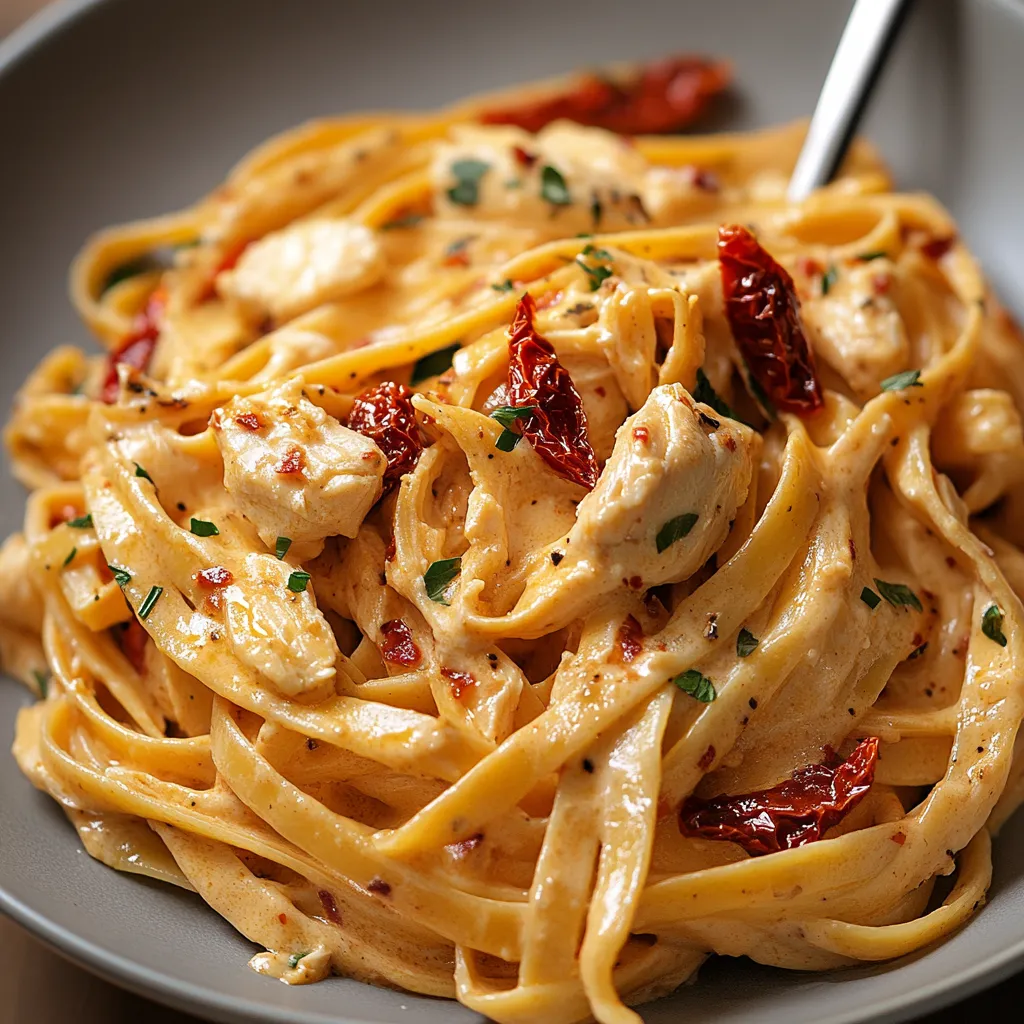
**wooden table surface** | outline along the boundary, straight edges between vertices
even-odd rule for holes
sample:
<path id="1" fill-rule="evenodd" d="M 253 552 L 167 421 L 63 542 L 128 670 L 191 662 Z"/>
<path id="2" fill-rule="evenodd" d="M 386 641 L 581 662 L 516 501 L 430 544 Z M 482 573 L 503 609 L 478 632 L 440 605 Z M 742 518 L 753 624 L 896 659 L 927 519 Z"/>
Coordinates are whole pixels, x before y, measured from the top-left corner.
<path id="1" fill-rule="evenodd" d="M 0 951 L 3 955 L 5 969 L 0 974 L 0 1024 L 136 1024 L 139 1020 L 151 1024 L 197 1024 L 197 1018 L 162 1006 L 122 990 L 65 961 L 7 918 L 0 916 Z M 997 987 L 948 1009 L 920 1019 L 920 1024 L 970 1024 L 1007 1007 L 1011 998 L 1024 994 L 1024 984 L 1019 976 Z M 45 0 L 0 0 L 0 38 L 44 4 Z"/>

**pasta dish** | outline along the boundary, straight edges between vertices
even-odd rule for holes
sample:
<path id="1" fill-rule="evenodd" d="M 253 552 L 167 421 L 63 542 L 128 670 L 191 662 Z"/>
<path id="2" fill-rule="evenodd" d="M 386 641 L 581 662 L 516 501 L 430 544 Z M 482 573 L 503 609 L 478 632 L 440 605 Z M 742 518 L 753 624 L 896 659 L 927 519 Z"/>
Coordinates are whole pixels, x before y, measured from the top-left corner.
<path id="1" fill-rule="evenodd" d="M 106 355 L 61 346 L 46 356 L 20 392 L 5 435 L 17 476 L 30 491 L 23 528 L 0 551 L 0 650 L 5 668 L 39 694 L 18 716 L 14 754 L 25 775 L 62 805 L 89 853 L 110 866 L 191 889 L 258 947 L 252 967 L 291 984 L 336 974 L 458 1001 L 498 1022 L 639 1021 L 631 1006 L 673 991 L 714 952 L 807 971 L 896 958 L 949 934 L 982 905 L 991 874 L 990 837 L 1024 796 L 1024 759 L 1015 755 L 1023 705 L 1024 360 L 1019 333 L 988 288 L 949 215 L 929 196 L 897 194 L 872 147 L 857 141 L 835 181 L 798 205 L 784 197 L 805 124 L 743 134 L 677 135 L 727 83 L 728 69 L 710 61 L 678 59 L 478 98 L 435 114 L 380 114 L 314 122 L 261 145 L 195 207 L 95 235 L 71 270 L 72 299 Z"/>

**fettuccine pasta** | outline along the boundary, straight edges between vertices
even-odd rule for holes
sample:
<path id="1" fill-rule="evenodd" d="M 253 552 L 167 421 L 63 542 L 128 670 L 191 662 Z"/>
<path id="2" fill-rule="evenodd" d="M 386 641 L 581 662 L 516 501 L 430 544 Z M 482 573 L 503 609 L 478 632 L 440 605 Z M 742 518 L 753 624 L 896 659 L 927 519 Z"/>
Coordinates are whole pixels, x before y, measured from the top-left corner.
<path id="1" fill-rule="evenodd" d="M 245 159 L 218 190 L 188 210 L 97 234 L 73 266 L 72 297 L 107 356 L 56 348 L 22 389 L 5 435 L 18 477 L 30 490 L 24 528 L 0 550 L 0 655 L 41 698 L 19 714 L 14 753 L 25 774 L 63 805 L 89 853 L 113 867 L 192 889 L 260 949 L 251 966 L 292 984 L 336 974 L 459 1001 L 501 1023 L 639 1020 L 631 1005 L 671 992 L 713 952 L 815 971 L 902 956 L 955 930 L 982 904 L 991 875 L 990 836 L 1024 795 L 1016 738 L 1022 715 L 1024 364 L 1019 335 L 986 286 L 947 213 L 928 196 L 896 194 L 872 149 L 858 142 L 835 181 L 797 206 L 784 199 L 803 125 L 743 135 L 629 137 L 535 106 L 529 132 L 487 100 L 431 115 L 377 115 L 316 122 L 272 140 Z"/>

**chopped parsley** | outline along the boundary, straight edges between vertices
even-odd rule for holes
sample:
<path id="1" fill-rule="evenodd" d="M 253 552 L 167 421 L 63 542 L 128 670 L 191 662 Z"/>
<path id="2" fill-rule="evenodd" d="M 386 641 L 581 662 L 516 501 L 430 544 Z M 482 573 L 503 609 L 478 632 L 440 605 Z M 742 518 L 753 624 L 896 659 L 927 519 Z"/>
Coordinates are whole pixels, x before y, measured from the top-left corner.
<path id="1" fill-rule="evenodd" d="M 513 282 L 509 279 L 506 279 L 499 283 L 492 283 L 491 288 L 497 292 L 510 292 L 514 290 L 515 286 Z"/>
<path id="2" fill-rule="evenodd" d="M 883 380 L 880 385 L 882 391 L 896 391 L 911 387 L 923 387 L 919 380 L 921 373 L 919 369 L 901 372 L 891 376 Z"/>
<path id="3" fill-rule="evenodd" d="M 874 581 L 882 598 L 894 607 L 905 606 L 913 608 L 919 612 L 923 611 L 921 603 L 914 591 L 902 584 L 891 583 L 875 578 Z"/>
<path id="4" fill-rule="evenodd" d="M 1004 616 L 1002 611 L 995 603 L 986 608 L 982 616 L 982 631 L 986 637 L 1003 647 L 1007 646 L 1007 639 L 1002 630 Z"/>
<path id="5" fill-rule="evenodd" d="M 410 382 L 415 385 L 426 379 L 442 374 L 451 367 L 454 354 L 460 349 L 461 345 L 457 342 L 452 345 L 424 356 L 415 363 L 412 372 Z"/>
<path id="6" fill-rule="evenodd" d="M 479 184 L 482 178 L 490 169 L 490 165 L 481 160 L 469 158 L 455 161 L 451 167 L 452 173 L 456 180 L 456 184 L 447 190 L 447 195 L 452 202 L 459 205 L 472 206 L 477 204 L 479 197 Z"/>
<path id="7" fill-rule="evenodd" d="M 680 515 L 669 520 L 661 526 L 656 536 L 656 546 L 659 554 L 663 552 L 673 544 L 688 535 L 698 520 L 698 514 L 693 512 Z"/>
<path id="8" fill-rule="evenodd" d="M 275 553 L 278 560 L 282 560 L 287 553 L 292 543 L 292 539 L 288 537 L 280 536 L 276 537 Z"/>
<path id="9" fill-rule="evenodd" d="M 416 226 L 425 219 L 423 214 L 415 213 L 407 213 L 407 214 L 394 218 L 380 225 L 381 230 L 391 230 L 412 228 Z"/>
<path id="10" fill-rule="evenodd" d="M 501 432 L 495 442 L 495 448 L 503 452 L 510 452 L 514 450 L 523 436 L 506 427 Z"/>
<path id="11" fill-rule="evenodd" d="M 63 567 L 67 567 L 74 559 L 77 554 L 77 547 L 72 547 L 72 548 L 62 563 Z"/>
<path id="12" fill-rule="evenodd" d="M 311 953 L 308 951 L 292 954 L 288 957 L 288 964 L 290 968 L 295 969 L 301 960 Z"/>
<path id="13" fill-rule="evenodd" d="M 140 465 L 136 461 L 135 466 L 135 476 L 145 479 L 154 484 L 154 482 L 148 472 Z"/>
<path id="14" fill-rule="evenodd" d="M 101 295 L 120 283 L 145 273 L 150 273 L 166 269 L 163 263 L 153 253 L 147 253 L 117 266 L 108 274 L 101 288 Z"/>
<path id="15" fill-rule="evenodd" d="M 310 573 L 300 570 L 295 570 L 289 574 L 287 582 L 287 588 L 294 593 L 304 593 L 311 578 Z"/>
<path id="16" fill-rule="evenodd" d="M 93 525 L 93 521 L 91 513 L 84 514 L 85 515 L 69 520 L 66 525 L 73 528 L 80 529 L 91 528 Z"/>
<path id="17" fill-rule="evenodd" d="M 823 275 L 821 283 L 821 293 L 823 296 L 828 295 L 838 279 L 838 271 L 835 265 L 831 264 Z"/>
<path id="18" fill-rule="evenodd" d="M 140 620 L 144 620 L 148 618 L 163 592 L 163 587 L 153 585 L 143 602 L 138 611 L 138 616 Z"/>
<path id="19" fill-rule="evenodd" d="M 200 520 L 192 517 L 190 521 L 190 532 L 194 535 L 202 537 L 207 537 L 219 535 L 219 529 L 213 522 Z"/>
<path id="20" fill-rule="evenodd" d="M 553 206 L 563 206 L 572 204 L 571 194 L 564 177 L 556 168 L 550 165 L 544 165 L 541 170 L 541 197 Z"/>
<path id="21" fill-rule="evenodd" d="M 598 290 L 603 282 L 614 274 L 608 263 L 614 260 L 612 256 L 607 250 L 588 244 L 576 258 L 576 262 L 587 275 L 590 291 L 594 292 Z M 593 262 L 584 261 L 584 256 L 589 256 Z"/>
<path id="22" fill-rule="evenodd" d="M 491 412 L 490 417 L 494 419 L 505 428 L 510 427 L 516 420 L 528 417 L 539 408 L 536 406 L 523 406 L 519 407 L 511 406 L 499 406 Z"/>
<path id="23" fill-rule="evenodd" d="M 692 397 L 698 402 L 707 405 L 723 416 L 734 419 L 738 418 L 731 408 L 715 391 L 703 370 L 699 367 L 696 372 L 696 386 Z"/>
<path id="24" fill-rule="evenodd" d="M 738 656 L 742 658 L 748 657 L 755 650 L 759 644 L 759 640 L 750 631 L 745 628 L 741 628 L 736 640 L 736 651 Z"/>
<path id="25" fill-rule="evenodd" d="M 447 595 L 451 585 L 461 571 L 461 556 L 432 562 L 422 578 L 428 598 L 435 602 L 446 606 L 450 604 Z"/>
<path id="26" fill-rule="evenodd" d="M 879 258 L 883 258 L 887 256 L 887 252 L 884 250 L 879 250 L 861 254 L 856 258 L 859 260 L 865 262 L 872 261 Z"/>
<path id="27" fill-rule="evenodd" d="M 112 564 L 108 564 L 108 568 L 113 575 L 115 581 L 119 587 L 123 588 L 129 584 L 132 578 L 132 574 L 126 569 Z"/>
<path id="28" fill-rule="evenodd" d="M 592 197 L 590 205 L 590 211 L 593 224 L 595 228 L 599 225 L 603 214 L 603 205 L 595 192 Z"/>
<path id="29" fill-rule="evenodd" d="M 881 599 L 876 593 L 866 586 L 861 590 L 860 598 L 867 606 L 873 610 L 880 603 Z"/>
<path id="30" fill-rule="evenodd" d="M 32 674 L 36 682 L 40 697 L 45 700 L 48 695 L 48 690 L 50 679 L 50 675 L 49 671 L 44 671 L 37 669 L 33 669 Z"/>
<path id="31" fill-rule="evenodd" d="M 672 682 L 680 689 L 702 703 L 708 704 L 714 701 L 717 695 L 712 680 L 705 676 L 696 669 L 690 669 L 673 678 Z"/>

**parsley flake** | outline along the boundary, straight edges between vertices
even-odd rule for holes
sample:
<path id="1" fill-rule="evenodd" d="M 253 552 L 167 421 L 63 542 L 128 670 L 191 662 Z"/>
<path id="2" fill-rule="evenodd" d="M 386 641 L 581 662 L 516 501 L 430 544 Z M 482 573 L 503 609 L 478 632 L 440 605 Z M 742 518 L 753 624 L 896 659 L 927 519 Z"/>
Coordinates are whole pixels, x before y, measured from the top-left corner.
<path id="1" fill-rule="evenodd" d="M 864 262 L 872 261 L 879 258 L 883 258 L 887 256 L 887 252 L 884 250 L 879 250 L 858 255 L 857 259 Z"/>
<path id="2" fill-rule="evenodd" d="M 287 582 L 287 588 L 294 593 L 302 593 L 306 591 L 307 585 L 311 578 L 310 573 L 300 570 L 294 570 L 289 576 Z"/>
<path id="3" fill-rule="evenodd" d="M 590 291 L 597 291 L 605 280 L 613 275 L 613 271 L 607 264 L 613 261 L 613 257 L 607 250 L 588 244 L 576 258 L 576 262 L 587 276 Z M 584 257 L 590 257 L 592 262 L 585 261 Z"/>
<path id="4" fill-rule="evenodd" d="M 447 190 L 447 195 L 452 202 L 459 205 L 472 206 L 477 204 L 479 197 L 479 184 L 482 178 L 490 169 L 490 165 L 483 161 L 475 159 L 463 159 L 454 162 L 451 168 L 452 173 L 456 179 L 456 184 Z"/>
<path id="5" fill-rule="evenodd" d="M 723 416 L 734 419 L 739 419 L 729 405 L 717 394 L 703 370 L 699 367 L 696 372 L 696 386 L 692 396 L 695 401 L 707 405 Z"/>
<path id="6" fill-rule="evenodd" d="M 123 588 L 129 584 L 132 578 L 132 574 L 126 569 L 112 564 L 108 564 L 108 568 L 113 575 L 115 581 L 119 587 Z"/>
<path id="7" fill-rule="evenodd" d="M 449 588 L 461 571 L 461 557 L 437 560 L 430 564 L 422 578 L 428 598 L 437 603 L 447 606 L 451 603 L 447 598 Z"/>
<path id="8" fill-rule="evenodd" d="M 292 543 L 292 539 L 284 536 L 279 536 L 276 538 L 275 553 L 278 560 L 282 560 L 287 553 Z"/>
<path id="9" fill-rule="evenodd" d="M 902 584 L 891 583 L 875 578 L 874 581 L 882 597 L 893 607 L 906 606 L 913 608 L 919 612 L 923 611 L 921 603 L 914 591 Z"/>
<path id="10" fill-rule="evenodd" d="M 680 515 L 669 520 L 661 526 L 656 536 L 656 547 L 659 554 L 663 552 L 674 543 L 688 535 L 698 520 L 698 514 L 693 512 Z"/>
<path id="11" fill-rule="evenodd" d="M 872 611 L 881 602 L 881 598 L 873 591 L 869 588 L 865 586 L 861 591 L 860 598 Z"/>
<path id="12" fill-rule="evenodd" d="M 499 406 L 491 412 L 490 417 L 506 428 L 511 427 L 516 420 L 528 417 L 539 409 L 537 406 Z"/>
<path id="13" fill-rule="evenodd" d="M 135 476 L 148 480 L 149 482 L 154 483 L 153 479 L 143 467 L 136 462 L 135 464 Z"/>
<path id="14" fill-rule="evenodd" d="M 425 219 L 423 214 L 415 213 L 408 213 L 385 222 L 380 225 L 380 229 L 386 231 L 400 229 L 405 229 L 415 227 Z"/>
<path id="15" fill-rule="evenodd" d="M 553 206 L 563 206 L 572 204 L 570 191 L 563 175 L 554 167 L 550 165 L 543 165 L 541 172 L 541 197 Z"/>
<path id="16" fill-rule="evenodd" d="M 896 391 L 911 387 L 923 387 L 919 380 L 921 373 L 920 369 L 916 369 L 895 374 L 883 380 L 880 385 L 881 391 Z"/>
<path id="17" fill-rule="evenodd" d="M 492 283 L 490 287 L 497 292 L 510 292 L 514 290 L 515 286 L 513 282 L 509 279 L 505 279 L 504 281 L 497 283 Z"/>
<path id="18" fill-rule="evenodd" d="M 986 637 L 1003 647 L 1007 646 L 1007 639 L 1002 630 L 1004 618 L 1003 612 L 995 603 L 986 608 L 982 616 L 982 631 Z"/>
<path id="19" fill-rule="evenodd" d="M 73 528 L 80 529 L 91 528 L 93 525 L 93 521 L 91 513 L 86 513 L 85 515 L 69 520 L 66 525 Z"/>
<path id="20" fill-rule="evenodd" d="M 37 669 L 33 669 L 32 674 L 36 682 L 40 697 L 45 700 L 48 695 L 48 690 L 50 679 L 50 672 Z"/>
<path id="21" fill-rule="evenodd" d="M 213 522 L 200 520 L 192 517 L 190 521 L 190 532 L 194 535 L 201 537 L 207 537 L 219 535 L 219 529 Z"/>
<path id="22" fill-rule="evenodd" d="M 713 681 L 695 669 L 689 669 L 671 680 L 681 690 L 703 703 L 708 704 L 714 701 L 717 696 Z"/>
<path id="23" fill-rule="evenodd" d="M 417 384 L 426 379 L 440 375 L 451 367 L 454 354 L 460 349 L 461 345 L 457 342 L 452 345 L 429 354 L 419 359 L 414 365 L 410 380 L 411 384 Z"/>
<path id="24" fill-rule="evenodd" d="M 152 611 L 163 592 L 163 587 L 153 585 L 143 602 L 138 611 L 138 616 L 141 621 L 147 619 Z"/>
<path id="25" fill-rule="evenodd" d="M 821 283 L 821 293 L 823 296 L 828 295 L 838 279 L 838 271 L 835 265 L 831 264 L 823 275 Z"/>
<path id="26" fill-rule="evenodd" d="M 759 644 L 759 639 L 754 636 L 750 631 L 745 628 L 741 628 L 736 640 L 736 651 L 738 656 L 742 658 L 748 657 L 755 650 Z"/>
<path id="27" fill-rule="evenodd" d="M 290 968 L 295 969 L 301 960 L 310 954 L 309 951 L 307 951 L 290 955 L 288 959 L 288 964 Z"/>
<path id="28" fill-rule="evenodd" d="M 72 548 L 64 560 L 62 564 L 63 567 L 67 567 L 74 559 L 77 554 L 77 547 L 72 547 Z"/>
<path id="29" fill-rule="evenodd" d="M 510 452 L 514 450 L 523 436 L 505 427 L 501 432 L 495 442 L 495 448 L 503 452 Z"/>

